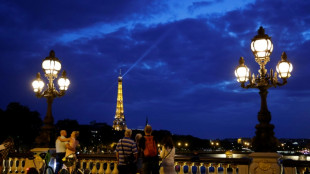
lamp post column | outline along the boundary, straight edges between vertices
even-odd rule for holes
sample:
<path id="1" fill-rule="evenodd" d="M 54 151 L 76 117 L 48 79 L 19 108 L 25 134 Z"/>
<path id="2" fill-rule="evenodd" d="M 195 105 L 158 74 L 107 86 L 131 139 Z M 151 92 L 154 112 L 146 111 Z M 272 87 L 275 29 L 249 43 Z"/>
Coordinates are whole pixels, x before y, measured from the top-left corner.
<path id="1" fill-rule="evenodd" d="M 52 105 L 54 98 L 52 97 L 47 97 L 47 105 L 48 103 L 47 111 L 46 115 L 44 119 L 44 127 L 47 128 L 53 128 L 54 126 L 54 119 L 52 113 Z"/>
<path id="2" fill-rule="evenodd" d="M 258 114 L 258 118 L 259 124 L 255 125 L 256 130 L 255 134 L 256 134 L 253 138 L 253 143 L 252 145 L 255 152 L 275 152 L 277 147 L 277 140 L 274 136 L 274 125 L 270 124 L 271 118 L 271 114 L 268 109 L 267 104 L 267 93 L 268 95 L 267 87 L 264 86 L 259 88 L 260 92 L 259 93 L 261 97 L 261 108 Z"/>

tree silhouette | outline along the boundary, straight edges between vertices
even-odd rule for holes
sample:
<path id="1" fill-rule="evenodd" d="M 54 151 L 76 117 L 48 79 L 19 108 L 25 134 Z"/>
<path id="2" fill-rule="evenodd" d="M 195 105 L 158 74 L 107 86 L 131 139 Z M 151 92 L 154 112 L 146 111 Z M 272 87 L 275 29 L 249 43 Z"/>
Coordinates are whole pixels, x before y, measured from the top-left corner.
<path id="1" fill-rule="evenodd" d="M 12 137 L 14 139 L 15 143 L 15 148 L 20 151 L 24 151 L 28 150 L 33 147 L 35 138 L 36 138 L 39 133 L 40 129 L 42 125 L 42 121 L 40 117 L 40 114 L 36 111 L 32 111 L 27 107 L 20 104 L 16 102 L 9 103 L 5 111 L 0 110 L 0 118 L 1 120 L 0 125 L 0 129 L 1 133 L 0 138 L 1 142 L 8 137 Z"/>
<path id="2" fill-rule="evenodd" d="M 66 130 L 68 135 L 68 138 L 72 132 L 73 131 L 80 131 L 79 128 L 79 122 L 78 124 L 77 120 L 65 119 L 63 120 L 59 120 L 56 124 L 55 126 L 56 130 L 56 135 L 59 136 L 61 130 Z"/>

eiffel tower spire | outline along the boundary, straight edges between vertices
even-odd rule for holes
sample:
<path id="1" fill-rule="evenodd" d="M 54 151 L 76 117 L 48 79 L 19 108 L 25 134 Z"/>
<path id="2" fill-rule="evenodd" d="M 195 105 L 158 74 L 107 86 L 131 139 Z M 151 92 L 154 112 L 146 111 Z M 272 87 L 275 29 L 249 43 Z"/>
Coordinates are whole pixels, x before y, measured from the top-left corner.
<path id="1" fill-rule="evenodd" d="M 120 69 L 120 74 L 118 78 L 118 89 L 117 100 L 116 109 L 115 120 L 113 122 L 113 129 L 118 131 L 125 130 L 127 128 L 124 115 L 123 100 L 122 84 L 122 80 L 121 71 Z"/>

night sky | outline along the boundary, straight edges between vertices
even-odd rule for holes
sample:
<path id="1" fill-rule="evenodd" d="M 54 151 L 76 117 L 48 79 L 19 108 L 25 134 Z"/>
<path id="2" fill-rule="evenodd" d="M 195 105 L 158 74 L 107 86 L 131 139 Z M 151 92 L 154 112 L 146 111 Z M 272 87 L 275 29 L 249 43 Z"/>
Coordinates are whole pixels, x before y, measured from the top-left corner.
<path id="1" fill-rule="evenodd" d="M 49 55 L 50 50 L 54 50 L 71 82 L 69 89 L 64 97 L 55 99 L 53 105 L 54 120 L 75 119 L 81 124 L 87 124 L 92 121 L 105 122 L 111 125 L 115 115 L 117 92 L 117 78 L 121 68 L 123 77 L 124 110 L 128 127 L 134 129 L 144 127 L 147 118 L 155 130 L 164 129 L 176 134 L 188 134 L 202 138 L 225 138 L 254 137 L 257 114 L 260 108 L 260 98 L 257 89 L 242 89 L 233 74 L 241 56 L 245 57 L 245 63 L 255 74 L 259 68 L 250 49 L 250 43 L 260 26 L 264 27 L 267 34 L 272 37 L 274 48 L 270 61 L 266 67 L 275 69 L 283 51 L 285 51 L 294 68 L 286 86 L 270 88 L 268 96 L 268 106 L 272 116 L 271 123 L 275 125 L 275 137 L 280 138 L 310 138 L 310 97 L 309 83 L 310 67 L 310 1 L 260 0 L 255 1 L 235 0 L 204 1 L 176 0 L 165 1 L 161 0 L 122 0 L 104 1 L 100 0 L 86 1 L 82 0 L 68 1 L 48 1 L 2 0 L 0 4 L 0 51 L 1 55 L 0 64 L 1 91 L 0 108 L 4 110 L 10 102 L 17 102 L 39 112 L 42 118 L 46 115 L 47 104 L 45 98 L 37 99 L 30 85 L 39 71 L 46 85 L 47 80 L 43 75 L 41 64 L 43 59 Z"/>

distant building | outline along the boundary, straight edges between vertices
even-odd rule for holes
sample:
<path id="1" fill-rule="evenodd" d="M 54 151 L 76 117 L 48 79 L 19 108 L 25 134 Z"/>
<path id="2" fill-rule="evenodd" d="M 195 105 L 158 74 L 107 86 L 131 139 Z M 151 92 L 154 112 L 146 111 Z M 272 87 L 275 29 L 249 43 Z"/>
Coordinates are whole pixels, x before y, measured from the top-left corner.
<path id="1" fill-rule="evenodd" d="M 118 89 L 117 100 L 116 109 L 115 120 L 113 122 L 113 129 L 118 131 L 125 130 L 127 127 L 125 120 L 124 114 L 123 101 L 122 83 L 122 79 L 121 72 L 118 78 Z"/>

